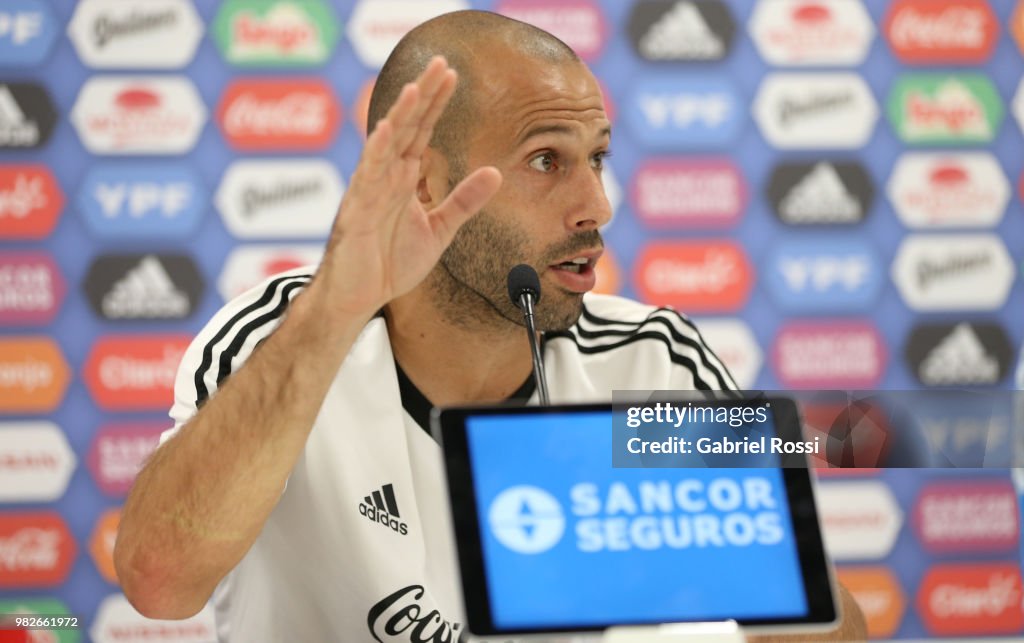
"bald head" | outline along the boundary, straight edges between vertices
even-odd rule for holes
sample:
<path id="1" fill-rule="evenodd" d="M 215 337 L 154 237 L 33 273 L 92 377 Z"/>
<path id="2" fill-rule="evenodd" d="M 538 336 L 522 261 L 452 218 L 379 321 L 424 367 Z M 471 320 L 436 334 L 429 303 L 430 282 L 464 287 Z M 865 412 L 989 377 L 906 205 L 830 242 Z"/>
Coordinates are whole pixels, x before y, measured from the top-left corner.
<path id="1" fill-rule="evenodd" d="M 444 14 L 421 24 L 405 35 L 391 53 L 378 76 L 369 104 L 368 123 L 370 132 L 387 113 L 405 84 L 415 80 L 435 55 L 445 56 L 449 66 L 458 72 L 459 79 L 452 99 L 436 125 L 430 145 L 443 153 L 455 174 L 463 174 L 462 155 L 471 128 L 476 119 L 476 102 L 474 98 L 480 76 L 486 74 L 500 56 L 519 55 L 550 64 L 579 63 L 579 58 L 570 47 L 553 35 L 529 24 L 489 12 L 469 10 Z"/>

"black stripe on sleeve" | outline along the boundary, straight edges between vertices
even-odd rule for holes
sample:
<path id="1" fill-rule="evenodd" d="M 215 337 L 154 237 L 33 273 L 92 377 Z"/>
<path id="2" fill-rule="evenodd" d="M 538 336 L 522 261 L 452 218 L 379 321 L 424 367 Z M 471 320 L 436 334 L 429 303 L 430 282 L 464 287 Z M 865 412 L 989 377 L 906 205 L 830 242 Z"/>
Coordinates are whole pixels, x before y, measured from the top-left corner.
<path id="1" fill-rule="evenodd" d="M 313 276 L 309 274 L 302 274 L 275 279 L 268 284 L 260 298 L 234 315 L 204 346 L 202 360 L 194 375 L 194 382 L 196 390 L 196 408 L 200 407 L 208 400 L 210 392 L 204 380 L 210 370 L 214 360 L 215 346 L 231 333 L 245 318 L 268 304 L 276 297 L 282 298 L 270 313 L 263 315 L 240 329 L 227 349 L 237 351 L 249 334 L 265 323 L 274 319 L 282 314 L 288 303 L 288 294 L 296 287 L 304 286 Z M 222 352 L 218 363 L 219 369 L 217 379 L 218 385 L 226 376 L 225 365 L 229 370 L 233 354 L 225 360 L 225 356 Z M 278 294 L 277 289 L 281 284 L 286 284 Z"/>

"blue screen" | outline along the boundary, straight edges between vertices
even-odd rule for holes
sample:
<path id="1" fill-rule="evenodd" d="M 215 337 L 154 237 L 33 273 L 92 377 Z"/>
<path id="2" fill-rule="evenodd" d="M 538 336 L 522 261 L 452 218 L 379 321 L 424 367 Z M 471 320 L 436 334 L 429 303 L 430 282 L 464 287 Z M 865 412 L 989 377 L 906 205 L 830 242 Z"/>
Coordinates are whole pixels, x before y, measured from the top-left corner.
<path id="1" fill-rule="evenodd" d="M 611 467 L 611 413 L 475 416 L 466 421 L 492 619 L 498 629 L 571 628 L 611 624 L 678 622 L 700 620 L 787 618 L 805 616 L 808 610 L 781 470 L 770 468 L 732 469 L 628 469 Z"/>

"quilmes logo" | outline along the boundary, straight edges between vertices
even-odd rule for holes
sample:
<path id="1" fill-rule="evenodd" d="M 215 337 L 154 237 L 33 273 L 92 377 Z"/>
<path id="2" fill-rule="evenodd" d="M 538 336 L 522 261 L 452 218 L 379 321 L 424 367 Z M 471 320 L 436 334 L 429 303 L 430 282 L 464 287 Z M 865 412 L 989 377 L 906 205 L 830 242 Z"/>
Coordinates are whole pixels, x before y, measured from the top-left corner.
<path id="1" fill-rule="evenodd" d="M 59 269 L 51 257 L 44 253 L 6 253 L 0 256 L 0 325 L 28 325 L 49 323 L 57 313 L 66 292 L 65 284 Z"/>
<path id="2" fill-rule="evenodd" d="M 981 64 L 990 58 L 999 33 L 998 21 L 986 0 L 898 0 L 889 6 L 885 21 L 884 31 L 896 57 L 907 64 Z"/>
<path id="3" fill-rule="evenodd" d="M 656 148 L 723 148 L 735 139 L 744 120 L 743 110 L 737 89 L 724 78 L 712 76 L 691 76 L 687 77 L 653 77 L 640 80 L 629 94 L 630 108 L 623 110 L 623 116 L 634 132 L 646 146 Z"/>
<path id="4" fill-rule="evenodd" d="M 714 61 L 723 59 L 730 51 L 736 28 L 735 22 L 727 6 L 719 0 L 678 0 L 671 2 L 656 0 L 642 0 L 633 5 L 628 28 L 631 42 L 640 57 L 650 61 Z"/>
<path id="5" fill-rule="evenodd" d="M 584 553 L 609 552 L 633 549 L 654 550 L 665 548 L 711 547 L 720 548 L 771 545 L 781 542 L 785 534 L 779 500 L 771 482 L 766 478 L 751 474 L 742 479 L 718 478 L 673 482 L 658 480 L 601 483 L 579 482 L 568 489 L 565 503 L 549 491 L 531 485 L 517 485 L 502 490 L 490 502 L 488 508 L 489 535 L 510 551 L 522 555 L 540 555 L 562 544 L 569 534 L 572 548 Z M 694 528 L 693 513 L 708 519 L 708 529 Z M 626 529 L 615 528 L 616 536 L 607 527 L 624 523 Z"/>
<path id="6" fill-rule="evenodd" d="M 63 496 L 76 465 L 76 457 L 60 428 L 51 422 L 42 421 L 0 422 L 0 502 L 52 502 Z"/>
<path id="7" fill-rule="evenodd" d="M 135 478 L 144 463 L 157 447 L 161 432 L 168 427 L 162 423 L 134 423 L 102 426 L 94 438 L 86 458 L 86 464 L 97 485 L 103 493 L 115 497 L 124 497 L 128 493 Z"/>
<path id="8" fill-rule="evenodd" d="M 184 239 L 190 236 L 201 219 L 208 204 L 205 190 L 195 170 L 186 164 L 153 162 L 155 163 L 98 165 L 87 172 L 77 196 L 77 204 L 87 226 L 94 234 L 105 239 Z"/>
<path id="9" fill-rule="evenodd" d="M 861 164 L 855 161 L 823 160 L 814 162 L 784 162 L 776 165 L 771 174 L 767 190 L 767 195 L 774 211 L 782 222 L 791 225 L 810 225 L 855 224 L 864 220 L 870 210 L 874 197 L 874 186 L 871 178 Z"/>
<path id="10" fill-rule="evenodd" d="M 194 147 L 207 116 L 206 109 L 191 80 L 183 76 L 94 76 L 89 79 L 82 89 L 71 112 L 71 119 L 85 147 L 94 154 L 142 155 L 157 154 L 183 154 Z"/>
<path id="11" fill-rule="evenodd" d="M 999 551 L 1010 553 L 1018 543 L 1020 531 L 1016 493 L 1010 480 L 979 479 L 950 482 L 934 482 L 927 485 L 918 498 L 913 511 L 914 528 L 919 540 L 928 551 L 935 553 L 972 553 L 987 554 Z"/>
<path id="12" fill-rule="evenodd" d="M 148 619 L 135 610 L 123 594 L 117 593 L 108 596 L 101 602 L 89 631 L 90 638 L 97 643 L 121 643 L 127 640 L 135 642 L 150 641 L 163 641 L 167 643 L 200 643 L 217 639 L 213 606 L 208 604 L 197 614 L 187 619 L 169 621 Z"/>
<path id="13" fill-rule="evenodd" d="M 0 165 L 0 239 L 18 240 L 25 239 L 39 239 L 48 236 L 55 226 L 64 204 L 64 197 L 58 183 L 48 168 L 42 165 Z"/>
<path id="14" fill-rule="evenodd" d="M 366 496 L 358 506 L 359 513 L 374 522 L 388 527 L 392 530 L 404 536 L 408 534 L 408 525 L 400 520 L 400 514 L 397 501 L 392 483 L 388 483 Z"/>
<path id="15" fill-rule="evenodd" d="M 75 541 L 62 517 L 55 511 L 0 513 L 0 588 L 20 588 L 53 587 L 63 583 L 69 572 L 77 552 Z"/>
<path id="16" fill-rule="evenodd" d="M 189 0 L 81 0 L 68 26 L 68 34 L 80 58 L 89 67 L 104 69 L 178 69 L 184 67 L 193 59 L 204 30 L 203 23 Z"/>
<path id="17" fill-rule="evenodd" d="M 118 254 L 100 256 L 94 260 L 89 269 L 83 286 L 94 312 L 105 320 L 179 320 L 190 316 L 199 303 L 205 283 L 190 256 L 177 254 Z"/>
<path id="18" fill-rule="evenodd" d="M 327 237 L 343 194 L 343 184 L 335 166 L 326 160 L 310 159 L 282 159 L 276 160 L 237 161 L 229 167 L 214 199 L 226 225 L 233 235 L 240 238 L 292 238 Z"/>
<path id="19" fill-rule="evenodd" d="M 314 266 L 319 263 L 323 253 L 323 244 L 248 244 L 237 247 L 229 254 L 218 280 L 218 290 L 224 301 L 229 301 L 274 275 L 305 266 Z"/>
<path id="20" fill-rule="evenodd" d="M 323 80 L 311 79 L 239 80 L 230 85 L 221 100 L 217 113 L 222 132 L 230 145 L 238 150 L 309 150 L 326 148 L 333 140 L 341 120 L 341 109 L 336 97 Z"/>
<path id="21" fill-rule="evenodd" d="M 742 307 L 747 299 L 753 284 L 753 273 L 743 249 L 731 241 L 654 243 L 644 247 L 636 264 L 635 282 L 643 300 L 656 305 L 670 305 L 689 312 L 732 312 Z"/>
<path id="22" fill-rule="evenodd" d="M 785 326 L 777 336 L 772 349 L 772 360 L 776 375 L 784 387 L 795 389 L 871 389 L 878 384 L 884 372 L 887 358 L 884 344 L 875 327 L 868 322 L 852 321 L 823 321 L 819 322 L 793 322 Z"/>
<path id="23" fill-rule="evenodd" d="M 402 37 L 415 26 L 441 14 L 470 8 L 466 0 L 358 0 L 348 24 L 347 33 L 357 55 L 365 65 L 373 69 L 380 69 L 395 46 Z"/>
<path id="24" fill-rule="evenodd" d="M 57 22 L 51 12 L 47 3 L 42 0 L 7 0 L 0 12 L 0 58 L 6 66 L 35 65 L 41 63 L 47 56 L 58 34 Z"/>
<path id="25" fill-rule="evenodd" d="M 892 278 L 908 306 L 915 311 L 938 311 L 997 310 L 1005 303 L 1014 279 L 1015 268 L 1003 242 L 997 235 L 988 234 L 926 235 L 909 235 L 902 243 L 892 266 Z"/>
<path id="26" fill-rule="evenodd" d="M 850 149 L 862 147 L 871 136 L 878 114 L 877 106 L 870 90 L 860 75 L 851 73 L 778 73 L 768 75 L 761 85 L 753 106 L 754 116 L 765 138 L 774 146 L 781 149 Z"/>
<path id="27" fill-rule="evenodd" d="M 866 56 L 874 35 L 873 22 L 859 0 L 775 0 L 756 4 L 749 26 L 752 37 L 762 57 L 772 65 L 781 66 L 797 65 L 804 66 L 858 66 Z"/>
<path id="28" fill-rule="evenodd" d="M 332 10 L 320 0 L 259 0 L 255 2 L 248 0 L 230 0 L 222 4 L 214 23 L 215 37 L 224 57 L 229 63 L 237 65 L 302 66 L 321 64 L 329 58 L 338 38 L 338 24 Z"/>
<path id="29" fill-rule="evenodd" d="M 1002 218 L 1010 198 L 1010 186 L 998 161 L 988 152 L 967 152 L 963 153 L 908 153 L 900 157 L 892 173 L 888 186 L 889 198 L 902 221 L 910 228 L 995 227 Z"/>
<path id="30" fill-rule="evenodd" d="M 858 566 L 837 569 L 836 574 L 840 583 L 848 589 L 863 612 L 867 623 L 868 635 L 871 639 L 891 638 L 899 627 L 906 609 L 906 598 L 899 582 L 887 566 Z"/>
<path id="31" fill-rule="evenodd" d="M 29 149 L 42 147 L 48 140 L 52 133 L 57 120 L 57 112 L 47 90 L 39 84 L 22 82 L 0 82 L 0 151 L 15 149 Z"/>
<path id="32" fill-rule="evenodd" d="M 185 335 L 143 335 L 125 336 L 104 336 L 94 344 L 83 369 L 87 387 L 98 405 L 104 410 L 160 410 L 169 408 L 173 401 L 173 387 L 178 366 L 191 338 Z"/>
<path id="33" fill-rule="evenodd" d="M 896 82 L 889 96 L 888 111 L 893 128 L 904 142 L 922 144 L 969 144 L 986 143 L 993 140 L 1003 118 L 1003 108 L 998 94 L 987 75 L 973 73 L 955 74 L 922 74 L 904 75 Z"/>
<path id="34" fill-rule="evenodd" d="M 819 486 L 821 521 L 826 548 L 835 560 L 854 560 L 877 559 L 885 557 L 892 549 L 903 522 L 904 516 L 891 491 L 882 481 L 869 481 L 830 482 Z"/>
<path id="35" fill-rule="evenodd" d="M 633 209 L 646 224 L 656 228 L 725 227 L 736 224 L 745 209 L 748 195 L 746 185 L 738 167 L 728 159 L 707 158 L 699 160 L 663 158 L 644 162 L 634 175 L 630 193 Z"/>
<path id="36" fill-rule="evenodd" d="M 594 0 L 562 0 L 556 3 L 540 0 L 501 0 L 495 9 L 497 13 L 534 25 L 554 35 L 570 46 L 580 57 L 587 61 L 595 60 L 600 56 L 608 37 L 608 30 L 600 8 Z"/>
<path id="37" fill-rule="evenodd" d="M 1024 626 L 1024 614 L 1022 610 L 1022 589 L 1021 570 L 1018 563 L 973 563 L 935 565 L 925 574 L 917 598 L 917 608 L 928 633 L 939 636 L 978 636 L 1019 633 Z"/>
<path id="38" fill-rule="evenodd" d="M 1009 372 L 1013 348 L 1003 328 L 999 324 L 988 322 L 961 322 L 954 324 L 920 324 L 914 328 L 904 351 L 908 366 L 924 386 L 960 386 L 967 387 L 999 384 Z"/>
<path id="39" fill-rule="evenodd" d="M 883 284 L 883 271 L 871 243 L 855 238 L 837 239 L 823 236 L 815 239 L 795 239 L 781 242 L 771 254 L 767 262 L 766 286 L 782 308 L 795 312 L 866 311 L 876 298 Z"/>
<path id="40" fill-rule="evenodd" d="M 0 338 L 0 412 L 9 414 L 52 412 L 61 401 L 70 378 L 69 368 L 59 348 L 50 337 L 30 336 L 8 337 Z"/>

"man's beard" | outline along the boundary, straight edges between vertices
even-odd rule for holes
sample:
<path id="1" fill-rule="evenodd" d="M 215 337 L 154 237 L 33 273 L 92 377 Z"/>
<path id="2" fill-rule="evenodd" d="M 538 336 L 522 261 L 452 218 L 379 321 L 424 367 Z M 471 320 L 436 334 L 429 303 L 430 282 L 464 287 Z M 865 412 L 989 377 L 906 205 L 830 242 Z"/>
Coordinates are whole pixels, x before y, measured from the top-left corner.
<path id="1" fill-rule="evenodd" d="M 470 328 L 503 326 L 510 322 L 521 326 L 525 325 L 521 310 L 511 302 L 507 288 L 507 275 L 513 266 L 527 262 L 540 272 L 556 261 L 577 252 L 603 246 L 600 234 L 596 229 L 581 233 L 545 249 L 537 259 L 529 254 L 530 238 L 525 231 L 484 209 L 463 225 L 442 255 L 431 279 L 438 307 L 450 322 Z M 542 331 L 564 330 L 576 323 L 582 311 L 582 294 L 549 287 L 543 292 L 535 311 L 536 328 Z"/>

